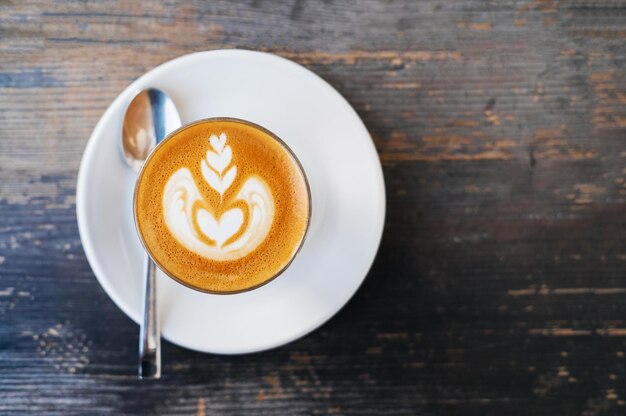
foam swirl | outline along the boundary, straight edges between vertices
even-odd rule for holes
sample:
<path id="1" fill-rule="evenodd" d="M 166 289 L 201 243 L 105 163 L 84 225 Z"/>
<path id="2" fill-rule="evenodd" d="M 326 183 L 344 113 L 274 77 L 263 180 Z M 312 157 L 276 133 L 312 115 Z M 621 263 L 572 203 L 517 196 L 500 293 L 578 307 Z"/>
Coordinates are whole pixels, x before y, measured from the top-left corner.
<path id="1" fill-rule="evenodd" d="M 165 223 L 170 232 L 179 243 L 189 250 L 201 256 L 212 260 L 223 261 L 239 259 L 253 252 L 266 238 L 273 222 L 275 209 L 274 202 L 270 189 L 265 181 L 257 175 L 252 175 L 247 178 L 234 197 L 224 200 L 224 193 L 234 184 L 237 173 L 237 165 L 230 166 L 232 159 L 232 148 L 226 144 L 227 136 L 223 133 L 218 137 L 212 134 L 209 141 L 212 148 L 200 163 L 203 178 L 212 189 L 220 195 L 220 204 L 213 208 L 201 194 L 189 167 L 181 167 L 170 176 L 164 188 L 162 203 Z"/>

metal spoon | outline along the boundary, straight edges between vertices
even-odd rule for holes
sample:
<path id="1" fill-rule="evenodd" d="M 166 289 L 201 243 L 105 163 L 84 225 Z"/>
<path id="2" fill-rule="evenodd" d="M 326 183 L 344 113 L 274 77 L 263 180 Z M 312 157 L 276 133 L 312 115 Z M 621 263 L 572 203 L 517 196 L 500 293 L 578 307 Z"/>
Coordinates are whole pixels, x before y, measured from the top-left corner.
<path id="1" fill-rule="evenodd" d="M 153 88 L 149 88 L 138 93 L 129 104 L 124 119 L 122 133 L 122 154 L 129 167 L 135 171 L 139 172 L 152 149 L 170 132 L 181 126 L 180 118 L 174 103 L 163 91 Z M 148 255 L 146 264 L 143 307 L 143 320 L 140 328 L 139 349 L 139 378 L 161 378 L 160 335 L 156 313 L 156 267 Z"/>

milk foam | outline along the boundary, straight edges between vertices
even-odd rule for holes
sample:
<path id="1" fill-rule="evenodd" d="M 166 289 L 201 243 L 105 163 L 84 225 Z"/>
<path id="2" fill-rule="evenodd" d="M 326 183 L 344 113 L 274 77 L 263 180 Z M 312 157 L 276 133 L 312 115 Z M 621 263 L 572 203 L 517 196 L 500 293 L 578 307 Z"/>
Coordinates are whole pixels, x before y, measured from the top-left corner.
<path id="1" fill-rule="evenodd" d="M 274 219 L 275 206 L 269 185 L 258 175 L 249 175 L 234 197 L 224 199 L 224 193 L 233 185 L 237 172 L 237 165 L 230 166 L 232 159 L 232 148 L 226 144 L 227 135 L 223 133 L 218 137 L 212 134 L 209 140 L 212 149 L 207 152 L 206 158 L 199 161 L 203 178 L 212 189 L 220 195 L 220 206 L 211 206 L 201 193 L 189 168 L 181 167 L 170 176 L 164 188 L 162 204 L 165 223 L 169 231 L 179 243 L 189 250 L 205 258 L 219 261 L 236 260 L 249 254 L 257 248 L 267 237 Z M 239 201 L 243 201 L 243 210 Z"/>

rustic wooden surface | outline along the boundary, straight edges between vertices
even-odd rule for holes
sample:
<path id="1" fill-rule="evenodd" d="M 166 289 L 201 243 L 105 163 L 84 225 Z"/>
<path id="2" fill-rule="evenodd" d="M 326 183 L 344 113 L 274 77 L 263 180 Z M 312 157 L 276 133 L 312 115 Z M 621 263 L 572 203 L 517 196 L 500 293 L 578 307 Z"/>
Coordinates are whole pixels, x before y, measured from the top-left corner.
<path id="1" fill-rule="evenodd" d="M 267 1 L 37 2 L 4 0 L 0 2 L 0 414 L 162 414 L 511 415 L 599 415 L 626 414 L 626 3 L 620 0 L 506 1 Z M 140 383 L 135 379 L 137 328 L 107 297 L 95 279 L 81 247 L 75 217 L 75 185 L 80 158 L 93 126 L 114 97 L 143 72 L 165 61 L 190 52 L 226 47 L 272 51 L 307 66 L 334 85 L 356 108 L 373 135 L 387 178 L 388 215 L 381 250 L 367 279 L 351 303 L 321 329 L 285 347 L 259 354 L 231 357 L 202 355 L 164 343 L 164 380 Z"/>

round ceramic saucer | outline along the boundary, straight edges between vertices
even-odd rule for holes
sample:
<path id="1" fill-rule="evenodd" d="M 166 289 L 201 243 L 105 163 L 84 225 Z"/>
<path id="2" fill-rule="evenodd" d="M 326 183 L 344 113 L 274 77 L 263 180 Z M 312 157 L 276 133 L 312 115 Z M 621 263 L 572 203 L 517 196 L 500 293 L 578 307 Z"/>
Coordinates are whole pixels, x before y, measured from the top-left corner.
<path id="1" fill-rule="evenodd" d="M 130 99 L 142 88 L 157 87 L 169 94 L 178 107 L 183 123 L 209 117 L 225 116 L 245 119 L 264 126 L 282 138 L 300 159 L 310 182 L 312 198 L 312 218 L 306 241 L 288 270 L 269 284 L 250 292 L 233 295 L 212 295 L 188 289 L 160 272 L 157 279 L 159 316 L 163 337 L 177 345 L 204 352 L 230 354 L 255 352 L 279 346 L 305 335 L 325 322 L 344 306 L 362 283 L 373 261 L 381 239 L 385 214 L 385 194 L 381 166 L 373 143 L 363 123 L 347 101 L 326 82 L 304 67 L 271 54 L 239 50 L 220 50 L 193 54 L 170 61 L 144 74 L 119 95 L 100 119 L 88 143 L 81 163 L 77 188 L 77 212 L 80 235 L 89 263 L 106 293 L 129 317 L 138 323 L 141 315 L 143 251 L 132 220 L 132 198 L 136 176 L 123 162 L 119 149 L 122 119 Z"/>

